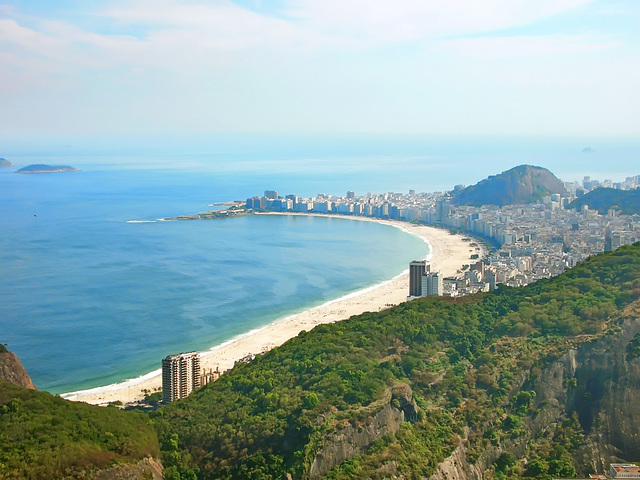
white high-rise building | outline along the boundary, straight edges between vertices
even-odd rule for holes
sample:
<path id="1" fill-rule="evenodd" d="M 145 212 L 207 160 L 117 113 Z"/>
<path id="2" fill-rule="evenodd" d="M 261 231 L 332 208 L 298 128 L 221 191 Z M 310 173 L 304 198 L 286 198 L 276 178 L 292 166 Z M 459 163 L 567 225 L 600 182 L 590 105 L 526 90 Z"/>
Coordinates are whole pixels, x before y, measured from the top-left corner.
<path id="1" fill-rule="evenodd" d="M 437 273 L 425 273 L 422 278 L 422 296 L 439 296 L 443 295 L 443 278 L 441 274 Z"/>
<path id="2" fill-rule="evenodd" d="M 163 403 L 169 403 L 175 400 L 186 397 L 194 390 L 200 387 L 201 383 L 200 356 L 195 352 L 190 352 L 166 356 L 162 361 L 162 393 Z"/>

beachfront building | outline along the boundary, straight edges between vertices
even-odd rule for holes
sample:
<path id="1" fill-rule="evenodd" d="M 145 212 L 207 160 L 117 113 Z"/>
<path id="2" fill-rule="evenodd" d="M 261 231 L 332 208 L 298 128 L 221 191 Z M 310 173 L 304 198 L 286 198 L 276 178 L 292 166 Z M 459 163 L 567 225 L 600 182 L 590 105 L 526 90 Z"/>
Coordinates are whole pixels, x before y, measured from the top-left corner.
<path id="1" fill-rule="evenodd" d="M 409 297 L 418 297 L 422 296 L 422 280 L 425 273 L 429 271 L 429 267 L 427 264 L 426 260 L 419 260 L 410 262 L 409 277 Z"/>
<path id="2" fill-rule="evenodd" d="M 432 273 L 428 272 L 423 275 L 422 282 L 422 296 L 443 296 L 443 276 L 438 273 Z"/>
<path id="3" fill-rule="evenodd" d="M 166 356 L 162 361 L 162 395 L 163 403 L 169 403 L 173 401 L 187 396 L 194 390 L 201 386 L 201 379 L 200 358 L 197 352 L 190 352 Z"/>

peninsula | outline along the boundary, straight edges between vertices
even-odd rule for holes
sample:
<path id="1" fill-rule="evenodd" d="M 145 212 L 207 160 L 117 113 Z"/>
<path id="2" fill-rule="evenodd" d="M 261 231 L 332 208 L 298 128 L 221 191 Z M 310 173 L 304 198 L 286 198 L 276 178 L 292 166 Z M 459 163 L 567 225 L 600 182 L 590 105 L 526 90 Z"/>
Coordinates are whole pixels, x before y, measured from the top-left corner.
<path id="1" fill-rule="evenodd" d="M 33 164 L 22 168 L 21 168 L 15 172 L 21 174 L 44 173 L 50 173 L 73 172 L 78 172 L 79 170 L 71 166 L 59 165 Z"/>
<path id="2" fill-rule="evenodd" d="M 14 167 L 14 165 L 10 162 L 4 158 L 0 158 L 0 167 Z"/>

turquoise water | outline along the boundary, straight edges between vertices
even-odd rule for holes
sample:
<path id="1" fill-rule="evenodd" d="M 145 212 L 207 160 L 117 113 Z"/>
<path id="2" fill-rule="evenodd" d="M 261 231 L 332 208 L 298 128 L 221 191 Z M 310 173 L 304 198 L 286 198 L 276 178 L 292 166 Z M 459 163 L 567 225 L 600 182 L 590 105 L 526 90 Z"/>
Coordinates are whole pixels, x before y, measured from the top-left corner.
<path id="1" fill-rule="evenodd" d="M 162 357 L 182 351 L 204 350 L 281 318 L 390 278 L 406 269 L 409 261 L 426 255 L 429 249 L 422 241 L 391 226 L 333 218 L 278 216 L 249 216 L 223 220 L 168 222 L 126 223 L 131 219 L 143 220 L 207 210 L 209 203 L 258 194 L 272 185 L 250 184 L 249 178 L 167 170 L 125 170 L 113 169 L 64 174 L 30 175 L 0 174 L 1 209 L 0 266 L 0 338 L 20 357 L 39 389 L 60 393 L 105 385 L 136 377 L 159 368 Z"/>

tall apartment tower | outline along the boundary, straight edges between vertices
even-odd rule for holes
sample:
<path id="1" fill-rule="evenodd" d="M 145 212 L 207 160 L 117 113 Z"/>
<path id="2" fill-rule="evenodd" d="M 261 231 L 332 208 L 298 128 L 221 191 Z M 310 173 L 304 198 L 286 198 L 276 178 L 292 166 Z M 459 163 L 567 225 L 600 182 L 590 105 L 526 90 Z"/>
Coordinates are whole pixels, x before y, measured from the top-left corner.
<path id="1" fill-rule="evenodd" d="M 441 274 L 437 273 L 428 273 L 428 272 L 423 275 L 422 296 L 443 296 L 443 278 Z"/>
<path id="2" fill-rule="evenodd" d="M 425 273 L 430 271 L 430 267 L 425 260 L 419 260 L 410 262 L 409 277 L 409 297 L 418 297 L 422 295 L 422 278 Z"/>
<path id="3" fill-rule="evenodd" d="M 169 403 L 175 400 L 188 396 L 192 391 L 200 387 L 201 381 L 200 356 L 195 352 L 190 352 L 166 356 L 162 361 L 162 395 L 163 403 Z"/>

